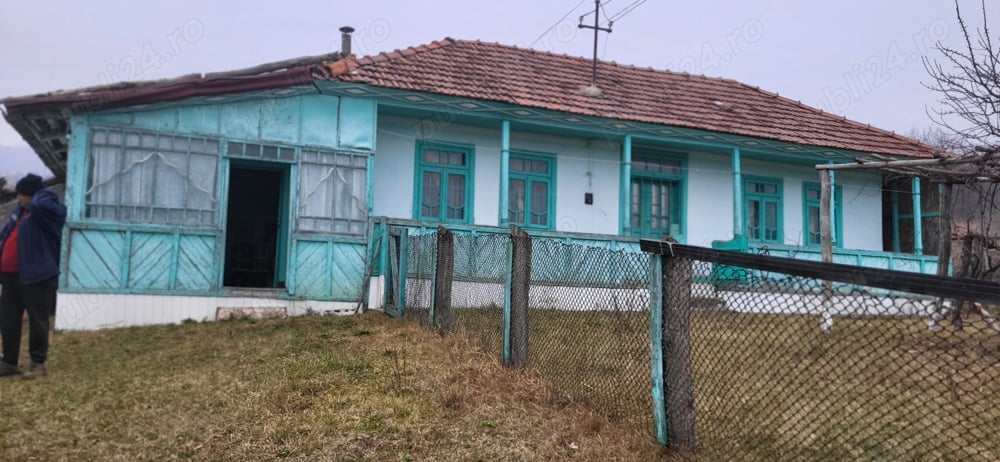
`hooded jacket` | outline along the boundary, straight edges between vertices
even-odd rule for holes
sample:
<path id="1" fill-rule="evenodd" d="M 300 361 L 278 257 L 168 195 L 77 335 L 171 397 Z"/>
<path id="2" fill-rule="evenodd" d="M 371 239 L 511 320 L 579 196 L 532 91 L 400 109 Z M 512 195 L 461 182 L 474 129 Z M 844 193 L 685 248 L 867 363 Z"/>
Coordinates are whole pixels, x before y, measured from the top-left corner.
<path id="1" fill-rule="evenodd" d="M 62 230 L 66 220 L 66 207 L 58 201 L 56 194 L 47 187 L 36 192 L 28 206 L 29 214 L 21 223 L 17 236 L 19 279 L 21 284 L 29 284 L 44 281 L 59 274 L 59 261 Z M 12 231 L 23 208 L 18 204 L 0 233 L 0 252 L 2 252 L 3 244 Z"/>

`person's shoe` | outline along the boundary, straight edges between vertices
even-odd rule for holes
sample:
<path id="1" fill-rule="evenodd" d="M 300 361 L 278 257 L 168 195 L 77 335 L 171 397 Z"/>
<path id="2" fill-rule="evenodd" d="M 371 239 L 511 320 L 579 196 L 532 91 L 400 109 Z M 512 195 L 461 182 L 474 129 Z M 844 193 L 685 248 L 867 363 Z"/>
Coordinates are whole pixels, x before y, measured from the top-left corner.
<path id="1" fill-rule="evenodd" d="M 45 363 L 36 363 L 32 362 L 28 370 L 22 374 L 22 379 L 33 379 L 46 376 L 47 375 L 47 371 Z"/>
<path id="2" fill-rule="evenodd" d="M 22 371 L 15 366 L 5 362 L 0 361 L 0 377 L 12 376 L 17 375 L 21 375 Z"/>

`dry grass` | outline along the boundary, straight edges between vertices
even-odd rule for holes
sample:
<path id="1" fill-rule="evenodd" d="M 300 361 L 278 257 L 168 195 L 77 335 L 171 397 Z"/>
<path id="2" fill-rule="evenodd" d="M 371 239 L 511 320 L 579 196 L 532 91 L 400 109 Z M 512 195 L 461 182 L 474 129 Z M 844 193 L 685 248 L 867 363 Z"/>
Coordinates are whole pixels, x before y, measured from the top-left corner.
<path id="1" fill-rule="evenodd" d="M 923 317 L 839 318 L 832 334 L 820 334 L 817 316 L 752 314 L 708 310 L 695 312 L 692 319 L 692 355 L 699 449 L 692 457 L 701 460 L 996 460 L 1000 455 L 1000 376 L 1000 337 L 974 316 L 963 331 L 929 332 Z M 531 363 L 561 396 L 569 396 L 649 434 L 652 408 L 649 392 L 648 313 L 639 312 L 530 310 Z M 496 317 L 485 310 L 461 310 L 458 315 L 463 327 L 487 341 L 481 342 L 495 352 L 498 348 Z"/>
<path id="2" fill-rule="evenodd" d="M 581 405 L 554 398 L 549 386 L 534 373 L 507 371 L 461 336 L 440 337 L 427 329 L 374 312 L 355 317 L 311 316 L 260 321 L 244 320 L 55 334 L 48 378 L 32 382 L 9 378 L 0 380 L 0 394 L 6 399 L 0 424 L 0 459 L 5 460 L 356 460 L 653 460 L 667 457 L 647 433 L 613 425 L 600 414 Z"/>

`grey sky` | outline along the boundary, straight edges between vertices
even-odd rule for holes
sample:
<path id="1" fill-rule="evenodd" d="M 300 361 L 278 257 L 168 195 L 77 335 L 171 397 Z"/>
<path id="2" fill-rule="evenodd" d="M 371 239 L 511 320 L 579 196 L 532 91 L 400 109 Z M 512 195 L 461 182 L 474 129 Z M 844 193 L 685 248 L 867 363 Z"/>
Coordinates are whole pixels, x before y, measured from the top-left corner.
<path id="1" fill-rule="evenodd" d="M 178 0 L 167 2 L 129 1 L 1 1 L 0 6 L 0 96 L 19 96 L 127 80 L 167 78 L 190 73 L 229 70 L 306 55 L 338 51 L 341 25 L 355 26 L 354 50 L 359 56 L 418 45 L 447 37 L 484 40 L 578 56 L 591 56 L 593 32 L 577 28 L 579 17 L 593 10 L 594 0 L 413 1 L 391 0 L 347 1 L 217 2 Z M 614 22 L 612 34 L 600 34 L 598 56 L 623 64 L 691 72 L 734 79 L 861 122 L 902 133 L 932 125 L 924 109 L 936 107 L 937 95 L 921 86 L 928 79 L 921 63 L 922 56 L 937 57 L 933 43 L 961 44 L 953 3 L 945 0 L 842 0 L 835 2 L 788 0 L 721 0 L 683 1 L 649 0 Z M 16 177 L 28 171 L 48 173 L 15 131 L 5 123 L 0 123 L 0 173 Z M 960 0 L 964 15 L 973 27 L 982 24 L 979 0 Z M 606 0 L 601 22 L 632 5 L 634 0 Z M 988 19 L 1000 19 L 1000 2 L 988 2 Z"/>

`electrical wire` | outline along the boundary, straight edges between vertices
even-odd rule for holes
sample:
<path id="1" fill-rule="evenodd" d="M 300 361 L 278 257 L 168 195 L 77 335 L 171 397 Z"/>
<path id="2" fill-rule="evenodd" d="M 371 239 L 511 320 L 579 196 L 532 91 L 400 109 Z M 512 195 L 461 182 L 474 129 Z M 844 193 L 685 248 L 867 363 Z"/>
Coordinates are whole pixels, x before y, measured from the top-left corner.
<path id="1" fill-rule="evenodd" d="M 586 0 L 580 0 L 580 2 L 564 15 L 557 21 L 545 31 L 536 38 L 527 48 L 531 48 L 562 22 L 580 7 Z"/>

